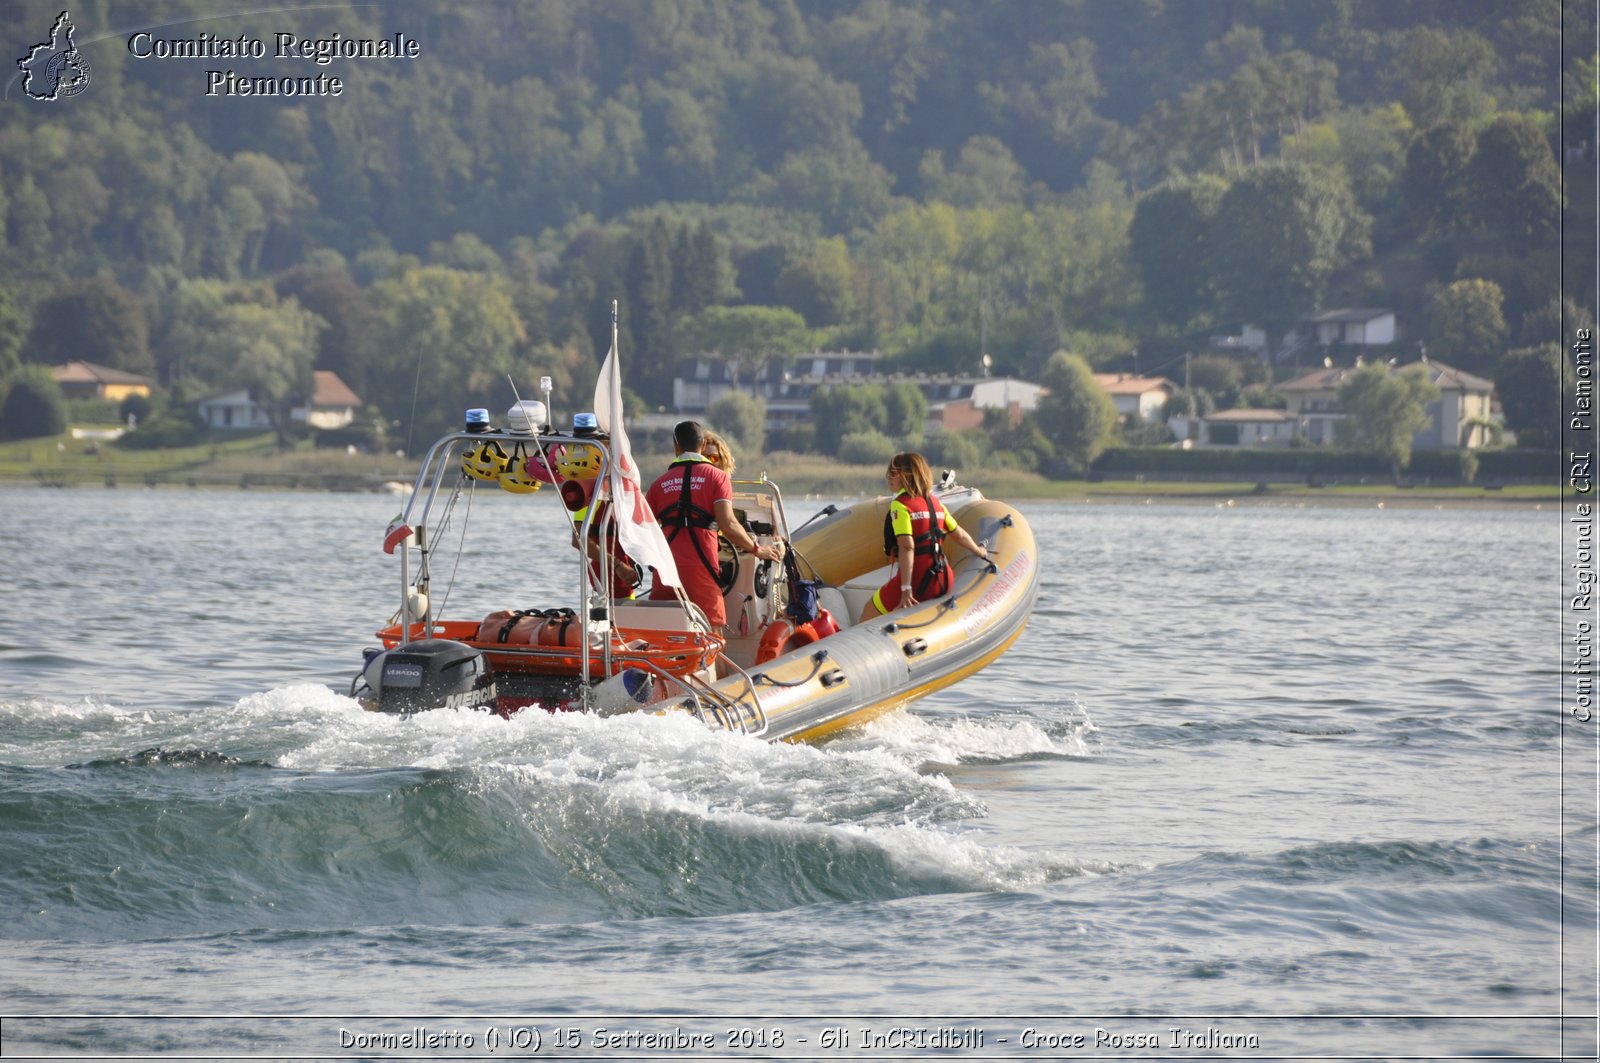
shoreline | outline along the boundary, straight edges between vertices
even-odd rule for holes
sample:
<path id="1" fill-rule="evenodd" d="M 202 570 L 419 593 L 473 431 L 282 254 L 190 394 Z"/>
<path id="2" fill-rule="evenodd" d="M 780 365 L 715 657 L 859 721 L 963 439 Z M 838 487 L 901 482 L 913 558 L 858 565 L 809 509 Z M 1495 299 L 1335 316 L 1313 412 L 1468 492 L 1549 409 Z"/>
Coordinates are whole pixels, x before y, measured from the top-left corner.
<path id="1" fill-rule="evenodd" d="M 1261 485 L 1252 483 L 1134 482 L 1045 481 L 1019 484 L 1013 474 L 991 477 L 980 475 L 961 479 L 990 497 L 1018 503 L 1056 503 L 1072 505 L 1176 505 L 1227 508 L 1258 507 L 1348 509 L 1456 509 L 1559 508 L 1565 494 L 1560 486 L 1519 485 L 1507 487 L 1396 487 L 1389 485 L 1308 488 L 1302 485 Z M 398 476 L 384 480 L 371 475 L 264 473 L 201 473 L 197 471 L 173 475 L 50 479 L 0 475 L 0 489 L 20 489 L 168 491 L 236 491 L 395 495 L 408 495 L 413 478 Z M 796 475 L 787 489 L 782 473 L 769 476 L 791 501 L 857 499 L 875 494 L 860 476 L 846 475 L 833 485 L 819 484 L 813 474 Z"/>

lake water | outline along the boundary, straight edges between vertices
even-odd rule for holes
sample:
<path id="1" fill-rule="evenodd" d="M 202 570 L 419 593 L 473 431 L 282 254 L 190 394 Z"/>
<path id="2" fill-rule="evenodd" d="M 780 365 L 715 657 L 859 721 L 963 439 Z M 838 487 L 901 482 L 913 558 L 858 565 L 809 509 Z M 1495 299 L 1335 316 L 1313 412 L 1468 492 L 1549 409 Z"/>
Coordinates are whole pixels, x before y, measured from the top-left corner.
<path id="1" fill-rule="evenodd" d="M 821 747 L 771 746 L 676 719 L 428 714 L 404 721 L 362 712 L 345 694 L 363 648 L 397 604 L 397 562 L 379 548 L 396 500 L 377 496 L 0 488 L 0 1004 L 4 1055 L 182 1055 L 326 1058 L 956 1058 L 1573 1055 L 1595 1051 L 1595 732 L 1562 713 L 1561 516 L 1548 504 L 1487 510 L 1028 504 L 1046 575 L 1030 629 L 1001 661 L 956 687 Z M 473 522 L 503 517 L 507 533 L 486 550 L 439 550 L 436 578 L 456 567 L 451 616 L 536 604 L 566 541 L 554 507 L 497 493 L 474 499 Z M 822 505 L 790 499 L 794 523 Z"/>

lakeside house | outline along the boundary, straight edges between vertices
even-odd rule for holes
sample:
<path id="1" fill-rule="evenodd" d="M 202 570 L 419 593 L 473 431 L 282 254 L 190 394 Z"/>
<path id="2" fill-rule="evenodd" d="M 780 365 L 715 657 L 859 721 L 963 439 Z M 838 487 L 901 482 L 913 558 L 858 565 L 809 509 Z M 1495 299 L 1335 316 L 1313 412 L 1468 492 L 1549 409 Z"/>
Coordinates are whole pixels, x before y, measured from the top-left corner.
<path id="1" fill-rule="evenodd" d="M 1199 443 L 1214 446 L 1286 446 L 1297 435 L 1312 445 L 1332 445 L 1337 442 L 1338 424 L 1347 417 L 1338 400 L 1339 388 L 1359 366 L 1324 366 L 1274 386 L 1286 398 L 1286 409 L 1278 411 L 1236 409 L 1219 411 L 1200 419 Z M 1491 443 L 1493 412 L 1493 382 L 1426 358 L 1417 363 L 1426 367 L 1430 381 L 1440 389 L 1440 397 L 1426 407 L 1429 425 L 1415 435 L 1413 445 L 1420 449 L 1478 449 Z"/>
<path id="2" fill-rule="evenodd" d="M 1046 389 L 1041 385 L 1014 377 L 928 373 L 887 373 L 878 369 L 878 352 L 817 352 L 741 367 L 737 363 L 715 358 L 693 358 L 680 361 L 672 386 L 676 417 L 702 417 L 716 400 L 735 390 L 764 399 L 767 413 L 766 431 L 774 435 L 811 418 L 811 397 L 817 391 L 836 386 L 889 386 L 906 381 L 919 389 L 928 405 L 927 429 L 965 430 L 981 425 L 989 411 L 1002 410 L 1013 425 L 1035 409 Z"/>
<path id="3" fill-rule="evenodd" d="M 291 410 L 291 420 L 319 430 L 330 430 L 345 427 L 354 422 L 361 405 L 361 399 L 332 371 L 318 370 L 313 372 L 313 390 L 305 403 Z M 273 426 L 266 411 L 251 399 L 247 389 L 236 389 L 201 399 L 194 405 L 201 419 L 208 427 L 226 430 L 267 430 Z"/>
<path id="4" fill-rule="evenodd" d="M 157 382 L 152 378 L 83 361 L 71 361 L 64 365 L 51 367 L 50 373 L 66 399 L 96 399 L 118 402 L 133 395 L 149 398 Z"/>
<path id="5" fill-rule="evenodd" d="M 1275 409 L 1237 408 L 1214 413 L 1200 419 L 1202 444 L 1210 446 L 1286 446 L 1291 442 L 1297 427 L 1297 417 L 1285 410 Z"/>
<path id="6" fill-rule="evenodd" d="M 1164 377 L 1151 377 L 1122 373 L 1094 373 L 1094 379 L 1112 399 L 1120 419 L 1126 422 L 1150 423 L 1160 419 L 1176 386 Z"/>
<path id="7" fill-rule="evenodd" d="M 1394 310 L 1382 308 L 1342 308 L 1307 316 L 1301 320 L 1300 329 L 1303 338 L 1309 343 L 1321 346 L 1347 345 L 1358 346 L 1384 346 L 1394 343 L 1398 335 Z"/>

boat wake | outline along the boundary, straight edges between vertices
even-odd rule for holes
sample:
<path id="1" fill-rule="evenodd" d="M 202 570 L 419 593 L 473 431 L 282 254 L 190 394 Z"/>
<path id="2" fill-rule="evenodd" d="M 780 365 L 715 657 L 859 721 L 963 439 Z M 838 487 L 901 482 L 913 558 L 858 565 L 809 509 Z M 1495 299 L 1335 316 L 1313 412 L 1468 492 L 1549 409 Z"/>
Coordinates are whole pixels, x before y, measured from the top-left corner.
<path id="1" fill-rule="evenodd" d="M 29 855 L 0 872 L 0 920 L 10 937 L 112 938 L 390 924 L 557 923 L 783 910 L 821 902 L 870 902 L 947 893 L 1024 891 L 1104 869 L 1060 853 L 1022 850 L 984 840 L 982 801 L 924 763 L 1084 755 L 1085 719 L 1063 729 L 1038 718 L 926 719 L 895 714 L 862 734 L 819 748 L 709 731 L 692 718 L 526 713 L 507 721 L 484 713 L 437 711 L 406 719 L 362 711 L 353 700 L 309 683 L 263 692 L 222 709 L 124 712 L 109 705 L 0 704 L 5 785 L 0 788 L 0 849 Z M 46 852 L 30 841 L 48 832 L 64 840 Z"/>
<path id="2" fill-rule="evenodd" d="M 894 713 L 866 725 L 858 735 L 843 739 L 829 748 L 879 747 L 907 760 L 931 765 L 992 764 L 1026 760 L 1083 758 L 1094 755 L 1096 728 L 1079 703 L 1046 707 L 1036 712 L 1013 710 L 983 716 L 926 714 L 916 711 Z"/>

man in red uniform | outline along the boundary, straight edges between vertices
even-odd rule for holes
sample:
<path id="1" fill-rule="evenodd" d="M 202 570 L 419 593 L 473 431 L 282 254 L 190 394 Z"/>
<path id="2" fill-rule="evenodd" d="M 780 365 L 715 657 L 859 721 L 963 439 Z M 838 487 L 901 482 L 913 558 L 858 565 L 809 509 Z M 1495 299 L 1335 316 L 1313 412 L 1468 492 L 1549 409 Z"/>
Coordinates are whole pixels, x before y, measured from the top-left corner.
<path id="1" fill-rule="evenodd" d="M 779 560 L 780 554 L 775 546 L 761 546 L 737 520 L 733 510 L 731 481 L 728 474 L 707 460 L 701 452 L 706 430 L 696 421 L 683 421 L 674 430 L 675 459 L 645 495 L 661 525 L 671 548 L 685 595 L 703 610 L 713 629 L 720 629 L 726 622 L 726 611 L 718 574 L 718 531 L 738 550 L 765 560 Z M 673 591 L 655 580 L 650 593 L 650 599 L 673 599 Z"/>

